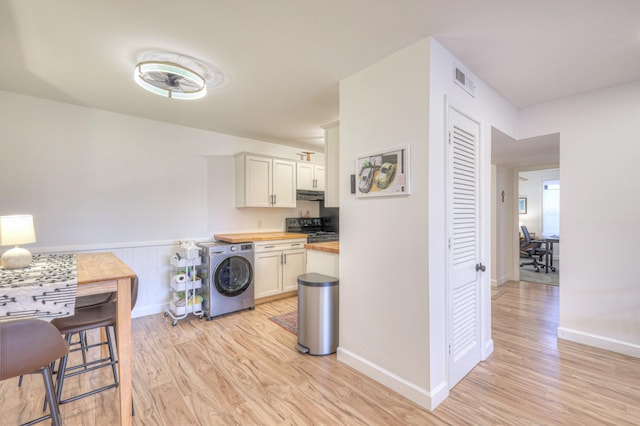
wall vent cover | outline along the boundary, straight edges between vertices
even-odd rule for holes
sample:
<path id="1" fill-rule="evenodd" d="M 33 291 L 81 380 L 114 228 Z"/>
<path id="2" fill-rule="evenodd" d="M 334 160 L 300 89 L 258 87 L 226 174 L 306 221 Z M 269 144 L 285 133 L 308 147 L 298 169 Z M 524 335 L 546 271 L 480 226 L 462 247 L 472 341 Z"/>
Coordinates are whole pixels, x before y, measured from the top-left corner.
<path id="1" fill-rule="evenodd" d="M 454 66 L 454 82 L 465 90 L 469 94 L 473 97 L 475 97 L 476 86 L 474 82 L 469 78 L 466 75 L 458 66 Z"/>

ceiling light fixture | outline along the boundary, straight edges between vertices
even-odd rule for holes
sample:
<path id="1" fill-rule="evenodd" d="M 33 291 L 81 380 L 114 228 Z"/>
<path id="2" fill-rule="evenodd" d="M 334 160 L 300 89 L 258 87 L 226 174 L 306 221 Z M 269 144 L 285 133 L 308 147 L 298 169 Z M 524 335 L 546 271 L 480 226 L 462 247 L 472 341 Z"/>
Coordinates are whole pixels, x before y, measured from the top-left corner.
<path id="1" fill-rule="evenodd" d="M 198 99 L 206 95 L 208 90 L 221 86 L 225 81 L 225 74 L 213 64 L 184 55 L 172 52 L 151 50 L 140 53 L 134 72 L 134 79 L 138 85 L 153 93 L 174 99 Z"/>
<path id="2" fill-rule="evenodd" d="M 207 85 L 205 79 L 198 73 L 184 66 L 169 62 L 157 61 L 144 61 L 137 64 L 135 69 L 134 76 L 135 82 L 143 88 L 155 94 L 175 99 L 196 99 L 204 97 L 207 92 Z"/>

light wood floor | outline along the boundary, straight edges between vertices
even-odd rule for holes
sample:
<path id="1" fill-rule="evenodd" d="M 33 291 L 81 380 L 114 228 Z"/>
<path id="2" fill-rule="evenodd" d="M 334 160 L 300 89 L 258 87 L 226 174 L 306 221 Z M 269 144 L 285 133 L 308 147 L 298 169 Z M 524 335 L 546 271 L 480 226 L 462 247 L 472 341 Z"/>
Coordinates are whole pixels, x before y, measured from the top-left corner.
<path id="1" fill-rule="evenodd" d="M 493 291 L 493 335 L 495 350 L 488 360 L 481 363 L 451 391 L 451 396 L 432 413 L 425 410 L 337 361 L 335 355 L 316 357 L 299 354 L 295 349 L 296 337 L 269 320 L 271 316 L 296 310 L 296 298 L 291 298 L 258 306 L 255 310 L 230 315 L 208 322 L 191 316 L 172 327 L 169 320 L 158 314 L 134 320 L 134 395 L 136 410 L 134 425 L 531 425 L 562 425 L 640 424 L 640 360 L 556 339 L 558 287 L 513 281 Z M 13 425 L 39 416 L 43 392 L 40 376 L 28 376 L 21 389 L 14 379 L 0 383 L 0 425 Z M 62 406 L 61 412 L 66 425 L 116 425 L 116 389 Z M 108 372 L 94 374 L 91 380 L 96 383 L 109 377 Z M 69 384 L 69 388 L 88 385 L 87 378 Z"/>

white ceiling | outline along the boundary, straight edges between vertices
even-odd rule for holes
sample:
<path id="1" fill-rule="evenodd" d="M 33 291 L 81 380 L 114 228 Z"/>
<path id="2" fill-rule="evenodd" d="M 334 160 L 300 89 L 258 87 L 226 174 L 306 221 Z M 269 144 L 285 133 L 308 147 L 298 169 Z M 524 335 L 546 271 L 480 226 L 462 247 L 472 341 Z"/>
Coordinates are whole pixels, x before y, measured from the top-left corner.
<path id="1" fill-rule="evenodd" d="M 9 91 L 266 141 L 322 150 L 322 125 L 338 120 L 338 81 L 401 48 L 432 34 L 473 72 L 518 108 L 586 91 L 640 79 L 640 1 L 636 0 L 322 0 L 189 0 L 173 1 L 0 0 L 0 90 Z M 198 101 L 169 100 L 143 91 L 132 81 L 133 69 L 142 54 L 150 50 L 171 51 L 215 64 L 227 74 L 227 82 Z"/>

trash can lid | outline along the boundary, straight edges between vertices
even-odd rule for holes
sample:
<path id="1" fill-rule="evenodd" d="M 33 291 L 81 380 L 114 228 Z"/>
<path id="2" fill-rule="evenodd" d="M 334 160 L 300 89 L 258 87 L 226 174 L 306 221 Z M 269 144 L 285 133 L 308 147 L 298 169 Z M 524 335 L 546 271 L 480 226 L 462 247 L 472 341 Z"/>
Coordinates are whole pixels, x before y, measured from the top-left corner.
<path id="1" fill-rule="evenodd" d="M 299 285 L 314 287 L 323 287 L 336 286 L 339 282 L 338 278 L 317 273 L 306 273 L 298 276 L 297 280 Z"/>

